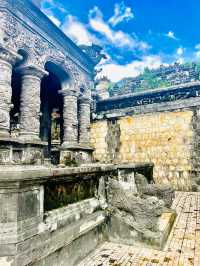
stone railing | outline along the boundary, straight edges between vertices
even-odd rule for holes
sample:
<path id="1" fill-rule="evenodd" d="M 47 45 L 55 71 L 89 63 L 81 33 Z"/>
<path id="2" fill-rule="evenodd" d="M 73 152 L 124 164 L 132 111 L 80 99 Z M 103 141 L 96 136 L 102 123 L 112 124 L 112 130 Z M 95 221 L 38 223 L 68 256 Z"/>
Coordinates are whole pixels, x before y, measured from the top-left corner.
<path id="1" fill-rule="evenodd" d="M 105 195 L 105 188 L 99 180 L 103 177 L 111 176 L 116 178 L 124 171 L 139 172 L 149 174 L 150 179 L 153 165 L 148 164 L 137 164 L 129 166 L 99 165 L 90 165 L 82 167 L 70 168 L 50 168 L 39 166 L 12 166 L 1 166 L 0 185 L 1 212 L 0 219 L 0 224 L 2 229 L 0 233 L 0 240 L 2 248 L 0 251 L 0 265 L 9 265 L 7 262 L 22 266 L 31 264 L 37 266 L 43 261 L 45 265 L 60 265 L 67 260 L 67 265 L 72 266 L 77 265 L 77 262 L 85 256 L 99 244 L 103 239 L 103 227 L 105 226 L 106 214 L 104 208 L 106 204 Z M 53 205 L 50 201 L 52 195 L 56 205 Z"/>

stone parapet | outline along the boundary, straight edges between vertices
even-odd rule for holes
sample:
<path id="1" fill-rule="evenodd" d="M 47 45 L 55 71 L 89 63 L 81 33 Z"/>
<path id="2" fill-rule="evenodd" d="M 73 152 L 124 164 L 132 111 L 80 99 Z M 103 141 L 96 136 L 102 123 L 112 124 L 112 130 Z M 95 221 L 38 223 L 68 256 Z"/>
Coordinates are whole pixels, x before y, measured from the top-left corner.
<path id="1" fill-rule="evenodd" d="M 100 164 L 74 168 L 53 168 L 42 166 L 32 166 L 0 167 L 0 190 L 1 208 L 0 223 L 1 227 L 0 238 L 1 247 L 0 252 L 0 263 L 6 262 L 18 266 L 33 265 L 37 266 L 42 265 L 60 265 L 67 259 L 68 266 L 74 266 L 104 240 L 104 232 L 106 220 L 106 213 L 102 207 L 102 203 L 105 203 L 104 194 L 105 187 L 99 180 L 111 175 L 117 178 L 120 171 L 124 170 L 132 172 L 137 171 L 153 166 L 148 164 L 134 164 L 129 166 L 101 165 Z M 52 184 L 55 189 L 57 184 L 61 184 L 60 190 L 63 184 L 67 184 L 67 187 L 73 184 L 86 182 L 88 180 L 97 181 L 95 197 L 91 197 L 77 201 L 73 204 L 49 211 L 43 208 L 47 199 L 46 195 L 47 187 Z M 77 254 L 77 247 L 81 248 Z"/>

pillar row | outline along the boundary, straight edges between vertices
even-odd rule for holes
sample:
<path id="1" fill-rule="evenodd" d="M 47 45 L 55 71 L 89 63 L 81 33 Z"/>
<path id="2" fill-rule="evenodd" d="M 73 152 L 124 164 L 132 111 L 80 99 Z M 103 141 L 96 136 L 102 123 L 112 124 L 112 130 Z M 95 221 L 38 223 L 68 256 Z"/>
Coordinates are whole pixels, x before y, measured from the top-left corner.
<path id="1" fill-rule="evenodd" d="M 42 69 L 34 66 L 28 66 L 17 69 L 21 73 L 22 80 L 21 94 L 20 109 L 20 137 L 26 140 L 32 141 L 33 140 L 39 140 L 40 126 L 40 108 L 41 102 L 40 98 L 41 80 L 45 75 L 48 75 L 48 73 Z"/>
<path id="2" fill-rule="evenodd" d="M 0 136 L 7 137 L 9 136 L 10 124 L 10 116 L 11 104 L 12 90 L 11 86 L 12 74 L 12 68 L 13 66 L 17 61 L 22 59 L 22 57 L 16 53 L 3 47 L 0 47 Z"/>
<path id="3" fill-rule="evenodd" d="M 64 126 L 63 124 L 64 130 L 63 142 L 62 146 L 65 148 L 75 146 L 77 146 L 78 142 L 78 115 L 77 117 L 78 109 L 78 103 L 77 99 L 79 94 L 75 91 L 77 90 L 70 89 L 68 90 L 62 90 L 61 93 L 63 96 L 63 118 Z"/>
<path id="4" fill-rule="evenodd" d="M 89 147 L 90 145 L 90 125 L 91 107 L 91 99 L 90 99 L 86 97 L 81 97 L 79 100 L 79 142 L 81 146 L 85 147 Z"/>

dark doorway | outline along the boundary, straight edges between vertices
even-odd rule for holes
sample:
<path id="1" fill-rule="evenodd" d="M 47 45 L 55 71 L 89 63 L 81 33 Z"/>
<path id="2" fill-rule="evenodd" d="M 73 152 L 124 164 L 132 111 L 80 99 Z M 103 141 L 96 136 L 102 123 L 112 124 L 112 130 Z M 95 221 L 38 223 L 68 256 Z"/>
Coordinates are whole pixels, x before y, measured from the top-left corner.
<path id="1" fill-rule="evenodd" d="M 12 76 L 11 87 L 12 85 L 12 96 L 11 100 L 12 104 L 10 114 L 10 131 L 12 136 L 15 137 L 19 135 L 19 123 L 20 105 L 21 87 L 21 76 L 20 74 L 13 71 Z"/>
<path id="2" fill-rule="evenodd" d="M 47 68 L 49 75 L 42 79 L 41 88 L 41 125 L 40 134 L 41 140 L 48 142 L 48 147 L 45 152 L 45 157 L 51 157 L 53 163 L 57 164 L 59 160 L 59 149 L 62 142 L 63 136 L 63 100 L 62 96 L 59 92 L 61 89 L 61 84 L 58 77 L 51 70 Z"/>

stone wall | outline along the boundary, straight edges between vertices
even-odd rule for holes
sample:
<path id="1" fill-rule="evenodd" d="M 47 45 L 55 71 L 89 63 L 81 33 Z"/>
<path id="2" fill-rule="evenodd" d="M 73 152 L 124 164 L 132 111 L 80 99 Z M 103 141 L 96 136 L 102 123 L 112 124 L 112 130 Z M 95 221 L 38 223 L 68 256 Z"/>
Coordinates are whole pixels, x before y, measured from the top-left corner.
<path id="1" fill-rule="evenodd" d="M 115 97 L 111 97 L 105 100 L 100 100 L 96 102 L 96 111 L 93 116 L 94 118 L 91 128 L 91 143 L 95 150 L 94 155 L 96 161 L 113 163 L 150 162 L 154 164 L 154 181 L 159 184 L 171 184 L 175 189 L 184 190 L 198 189 L 200 182 L 200 103 L 200 83 L 196 82 L 173 87 L 170 89 L 157 90 L 138 94 L 132 94 Z"/>
<path id="2" fill-rule="evenodd" d="M 92 124 L 92 137 L 91 141 L 95 151 L 94 155 L 96 159 L 102 162 L 127 163 L 134 162 L 152 162 L 155 164 L 154 171 L 154 178 L 157 183 L 164 184 L 170 183 L 177 189 L 189 189 L 191 185 L 190 173 L 192 169 L 191 153 L 194 134 L 192 123 L 195 118 L 192 110 L 183 110 L 185 111 L 166 112 L 154 113 L 128 116 L 113 120 L 99 121 Z M 115 146 L 117 142 L 119 145 Z"/>

